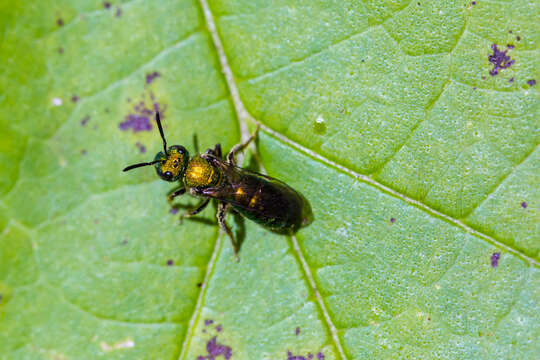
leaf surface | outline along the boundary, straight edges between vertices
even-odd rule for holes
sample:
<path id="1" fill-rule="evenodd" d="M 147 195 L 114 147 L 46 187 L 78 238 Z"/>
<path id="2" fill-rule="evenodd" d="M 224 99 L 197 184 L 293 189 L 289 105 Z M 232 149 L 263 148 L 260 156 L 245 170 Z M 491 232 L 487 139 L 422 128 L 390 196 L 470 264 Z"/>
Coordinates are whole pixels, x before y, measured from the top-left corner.
<path id="1" fill-rule="evenodd" d="M 470 359 L 484 358 L 533 359 L 540 351 L 540 182 L 539 119 L 538 70 L 538 4 L 519 0 L 499 2 L 440 1 L 420 2 L 390 1 L 338 2 L 316 1 L 133 1 L 125 2 L 43 2 L 0 6 L 3 22 L 0 110 L 0 337 L 1 359 L 142 358 L 177 359 L 353 359 L 376 358 Z M 235 263 L 229 240 L 218 233 L 212 205 L 194 220 L 179 221 L 164 197 L 173 185 L 157 180 L 151 168 L 120 172 L 128 164 L 151 160 L 161 145 L 151 113 L 160 110 L 169 144 L 184 144 L 193 154 L 220 143 L 226 151 L 246 136 L 256 120 L 263 124 L 257 142 L 257 158 L 267 174 L 285 181 L 308 198 L 316 219 L 292 238 L 276 235 L 250 222 L 228 216 L 236 231 L 246 227 L 240 263 Z M 198 201 L 185 195 L 179 202 L 180 212 Z"/>

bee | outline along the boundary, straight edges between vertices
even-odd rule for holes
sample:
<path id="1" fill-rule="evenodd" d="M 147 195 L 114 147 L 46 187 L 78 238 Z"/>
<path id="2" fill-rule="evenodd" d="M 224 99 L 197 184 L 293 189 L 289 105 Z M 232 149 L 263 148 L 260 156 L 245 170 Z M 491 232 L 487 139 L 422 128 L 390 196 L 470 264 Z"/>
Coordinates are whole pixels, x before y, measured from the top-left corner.
<path id="1" fill-rule="evenodd" d="M 258 129 L 252 134 L 248 140 L 233 147 L 224 159 L 220 144 L 216 144 L 213 149 L 207 149 L 205 153 L 191 157 L 185 147 L 180 145 L 167 146 L 159 114 L 156 111 L 156 120 L 163 144 L 163 151 L 158 152 L 153 161 L 134 164 L 123 169 L 124 172 L 140 167 L 154 165 L 157 175 L 163 180 L 170 182 L 178 182 L 179 186 L 170 191 L 167 199 L 171 203 L 173 199 L 186 193 L 201 198 L 201 202 L 194 208 L 182 215 L 181 219 L 193 216 L 201 212 L 209 203 L 212 198 L 218 202 L 217 218 L 219 226 L 230 238 L 236 259 L 238 260 L 239 244 L 235 240 L 232 232 L 226 221 L 226 215 L 228 211 L 232 210 L 274 232 L 285 234 L 292 234 L 311 221 L 311 209 L 306 199 L 298 192 L 283 182 L 274 178 L 236 166 L 236 155 L 244 150 L 256 137 Z"/>

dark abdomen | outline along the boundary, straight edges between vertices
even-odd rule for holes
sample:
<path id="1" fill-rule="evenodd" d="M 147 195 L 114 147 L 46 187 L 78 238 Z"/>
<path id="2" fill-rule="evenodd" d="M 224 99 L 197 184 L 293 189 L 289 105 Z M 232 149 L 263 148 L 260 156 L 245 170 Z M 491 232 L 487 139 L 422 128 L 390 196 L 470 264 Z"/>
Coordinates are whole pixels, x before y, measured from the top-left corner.
<path id="1" fill-rule="evenodd" d="M 282 233 L 291 233 L 295 231 L 302 225 L 303 219 L 303 212 L 304 202 L 301 196 L 293 189 L 281 181 L 268 177 L 259 176 L 259 174 L 247 173 L 249 174 L 243 174 L 241 179 L 232 186 L 232 193 L 224 200 L 230 203 L 239 213 L 252 220 L 274 231 Z"/>

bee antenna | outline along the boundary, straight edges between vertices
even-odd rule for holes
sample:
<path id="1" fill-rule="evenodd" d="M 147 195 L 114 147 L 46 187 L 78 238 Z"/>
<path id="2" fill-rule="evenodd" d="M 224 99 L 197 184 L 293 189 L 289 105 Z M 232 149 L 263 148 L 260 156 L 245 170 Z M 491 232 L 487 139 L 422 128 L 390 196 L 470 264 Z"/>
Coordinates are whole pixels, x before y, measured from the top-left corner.
<path id="1" fill-rule="evenodd" d="M 156 161 L 142 163 L 134 164 L 127 167 L 123 169 L 123 173 L 124 172 L 131 170 L 135 168 L 151 165 L 155 164 L 161 161 L 159 160 L 154 160 Z"/>
<path id="2" fill-rule="evenodd" d="M 167 150 L 166 141 L 163 130 L 162 125 L 160 119 L 159 111 L 156 111 L 156 120 L 159 130 L 161 137 L 163 141 L 164 153 L 168 156 Z"/>

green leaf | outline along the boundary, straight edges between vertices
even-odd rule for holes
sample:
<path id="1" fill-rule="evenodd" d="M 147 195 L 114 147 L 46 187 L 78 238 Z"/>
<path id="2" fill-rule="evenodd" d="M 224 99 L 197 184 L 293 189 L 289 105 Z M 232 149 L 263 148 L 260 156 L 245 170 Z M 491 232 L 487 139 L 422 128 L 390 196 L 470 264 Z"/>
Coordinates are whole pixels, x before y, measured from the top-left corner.
<path id="1" fill-rule="evenodd" d="M 339 1 L 134 1 L 124 2 L 43 1 L 0 5 L 3 32 L 0 58 L 0 359 L 89 359 L 93 358 L 220 359 L 367 359 L 413 358 L 432 359 L 534 359 L 540 351 L 540 209 L 539 90 L 539 66 L 538 3 L 523 1 Z M 247 220 L 228 216 L 236 231 L 246 233 L 237 264 L 228 239 L 218 231 L 214 206 L 180 225 L 165 198 L 172 185 L 158 180 L 149 167 L 122 173 L 124 166 L 150 160 L 163 146 L 149 114 L 157 107 L 161 112 L 168 142 L 201 152 L 219 142 L 227 151 L 261 121 L 256 157 L 267 174 L 285 181 L 309 199 L 315 221 L 292 237 L 278 236 Z M 491 75 L 493 44 L 512 59 Z M 179 200 L 180 212 L 198 201 L 186 195 Z M 139 124 L 148 131 L 134 131 L 130 126 Z"/>

